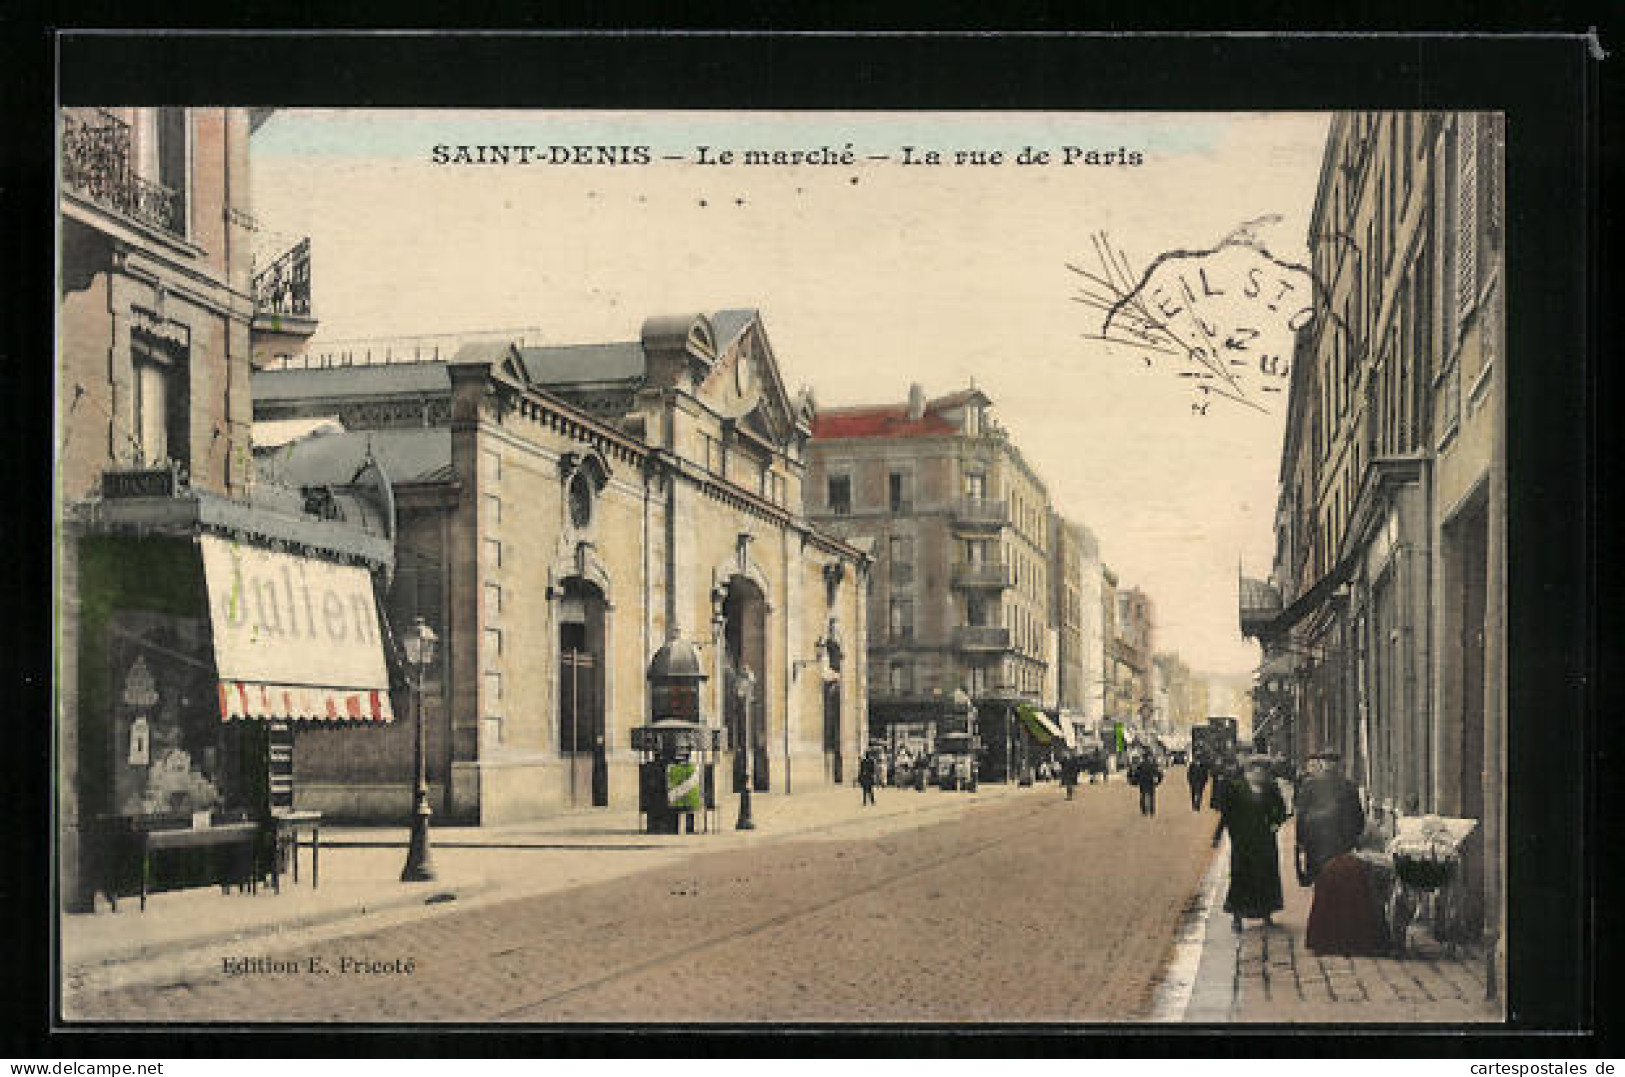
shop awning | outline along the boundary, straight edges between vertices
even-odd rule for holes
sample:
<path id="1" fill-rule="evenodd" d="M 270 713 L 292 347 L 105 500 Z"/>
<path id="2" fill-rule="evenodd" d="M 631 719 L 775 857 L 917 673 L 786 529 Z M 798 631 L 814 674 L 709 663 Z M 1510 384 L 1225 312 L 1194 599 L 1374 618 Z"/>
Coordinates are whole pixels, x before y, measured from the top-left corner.
<path id="1" fill-rule="evenodd" d="M 274 719 L 340 721 L 392 721 L 394 717 L 388 693 L 381 690 L 347 691 L 336 689 L 224 680 L 217 684 L 221 719 Z"/>
<path id="2" fill-rule="evenodd" d="M 214 535 L 199 536 L 208 590 L 221 719 L 268 719 L 389 722 L 394 719 L 371 576 L 364 567 L 321 561 L 241 543 Z"/>
<path id="3" fill-rule="evenodd" d="M 1036 708 L 1026 705 L 1016 707 L 1017 714 L 1030 734 L 1041 745 L 1048 745 L 1052 739 L 1059 738 L 1065 740 L 1063 733 L 1057 724 Z"/>

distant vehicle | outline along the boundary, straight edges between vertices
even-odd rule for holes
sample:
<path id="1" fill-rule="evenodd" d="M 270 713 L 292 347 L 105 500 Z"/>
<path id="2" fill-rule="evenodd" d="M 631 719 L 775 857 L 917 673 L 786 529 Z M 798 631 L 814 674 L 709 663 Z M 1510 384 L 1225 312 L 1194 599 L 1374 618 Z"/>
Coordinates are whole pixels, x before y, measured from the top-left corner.
<path id="1" fill-rule="evenodd" d="M 967 733 L 945 733 L 938 736 L 936 743 L 935 768 L 936 783 L 940 788 L 950 791 L 976 791 L 979 775 L 979 767 L 977 762 L 978 738 Z"/>
<path id="2" fill-rule="evenodd" d="M 1230 717 L 1210 717 L 1206 725 L 1193 726 L 1190 735 L 1190 750 L 1193 755 L 1209 761 L 1235 753 L 1237 745 L 1237 719 Z"/>

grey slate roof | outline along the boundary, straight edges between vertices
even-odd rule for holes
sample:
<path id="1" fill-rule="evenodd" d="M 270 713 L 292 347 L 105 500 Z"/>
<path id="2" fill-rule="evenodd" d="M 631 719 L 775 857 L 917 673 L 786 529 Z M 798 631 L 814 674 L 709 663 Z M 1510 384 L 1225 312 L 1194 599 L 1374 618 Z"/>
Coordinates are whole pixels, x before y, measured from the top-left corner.
<path id="1" fill-rule="evenodd" d="M 317 398 L 338 398 L 406 394 L 444 395 L 450 392 L 450 378 L 444 362 L 412 362 L 318 368 L 258 371 L 252 375 L 252 391 L 255 402 L 293 401 Z"/>
<path id="2" fill-rule="evenodd" d="M 527 347 L 519 350 L 527 375 L 533 383 L 541 386 L 641 380 L 645 375 L 647 367 L 645 354 L 639 341 L 549 347 Z"/>
<path id="3" fill-rule="evenodd" d="M 409 428 L 337 433 L 313 436 L 258 454 L 267 470 L 272 470 L 281 481 L 293 486 L 348 484 L 361 468 L 370 441 L 373 454 L 393 483 L 439 479 L 451 467 L 451 432 L 444 428 Z"/>
<path id="4" fill-rule="evenodd" d="M 750 323 L 759 317 L 759 313 L 756 309 L 743 308 L 717 311 L 710 318 L 719 353 L 725 351 L 732 342 L 741 334 Z"/>

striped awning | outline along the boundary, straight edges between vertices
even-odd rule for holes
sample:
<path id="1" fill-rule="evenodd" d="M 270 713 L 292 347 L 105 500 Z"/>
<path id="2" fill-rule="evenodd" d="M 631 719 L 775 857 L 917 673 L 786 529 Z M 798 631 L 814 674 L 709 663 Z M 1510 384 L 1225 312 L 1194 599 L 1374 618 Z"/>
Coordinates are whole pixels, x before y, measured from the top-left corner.
<path id="1" fill-rule="evenodd" d="M 393 722 L 381 637 L 382 630 L 372 578 L 364 566 L 324 561 L 205 534 L 199 537 L 210 603 L 212 639 L 221 719 L 297 720 L 339 722 Z"/>
<path id="2" fill-rule="evenodd" d="M 270 719 L 336 721 L 391 722 L 394 716 L 388 692 L 374 689 L 338 689 L 223 680 L 218 683 L 219 711 L 222 721 L 238 719 Z"/>
<path id="3" fill-rule="evenodd" d="M 1041 711 L 1029 705 L 1021 705 L 1016 708 L 1017 714 L 1034 740 L 1041 745 L 1048 745 L 1052 739 L 1058 738 L 1065 739 L 1061 729 Z"/>

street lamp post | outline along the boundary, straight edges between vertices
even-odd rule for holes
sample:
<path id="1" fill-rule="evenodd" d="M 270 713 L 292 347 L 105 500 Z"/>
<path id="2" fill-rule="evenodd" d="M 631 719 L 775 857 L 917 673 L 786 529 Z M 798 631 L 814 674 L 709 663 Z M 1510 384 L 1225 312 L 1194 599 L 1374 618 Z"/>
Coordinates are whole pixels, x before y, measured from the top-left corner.
<path id="1" fill-rule="evenodd" d="M 431 813 L 426 772 L 426 747 L 423 705 L 423 672 L 433 661 L 437 637 L 421 616 L 417 617 L 403 642 L 406 660 L 413 673 L 415 736 L 414 758 L 415 788 L 408 854 L 401 876 L 401 882 L 433 881 L 435 877 L 430 855 L 429 817 Z"/>
<path id="2" fill-rule="evenodd" d="M 736 689 L 743 706 L 743 725 L 744 778 L 736 824 L 736 830 L 755 830 L 752 814 L 753 761 L 751 741 L 751 705 L 756 679 L 748 666 L 742 666 L 735 681 Z"/>

